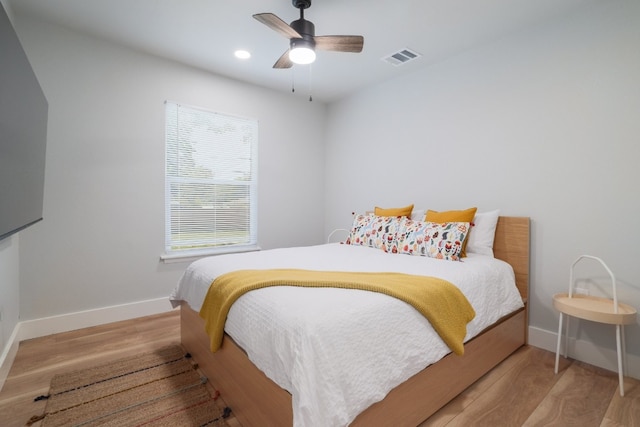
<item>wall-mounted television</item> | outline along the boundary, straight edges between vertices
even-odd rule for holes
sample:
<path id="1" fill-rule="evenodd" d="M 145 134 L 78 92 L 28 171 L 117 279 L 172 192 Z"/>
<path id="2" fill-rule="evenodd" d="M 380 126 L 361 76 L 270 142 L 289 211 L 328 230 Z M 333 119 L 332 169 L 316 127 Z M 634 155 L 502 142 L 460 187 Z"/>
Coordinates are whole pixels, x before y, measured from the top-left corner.
<path id="1" fill-rule="evenodd" d="M 41 220 L 43 216 L 44 181 L 48 110 L 48 104 L 43 92 L 2 3 L 0 3 L 0 240 L 5 238 Z"/>

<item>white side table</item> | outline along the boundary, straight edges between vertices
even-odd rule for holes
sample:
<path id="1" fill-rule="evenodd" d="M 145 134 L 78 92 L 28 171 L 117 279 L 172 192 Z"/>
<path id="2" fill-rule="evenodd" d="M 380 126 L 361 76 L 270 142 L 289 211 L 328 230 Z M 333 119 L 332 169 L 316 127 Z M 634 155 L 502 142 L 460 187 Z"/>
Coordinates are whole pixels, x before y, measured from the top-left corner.
<path id="1" fill-rule="evenodd" d="M 616 338 L 620 395 L 624 397 L 623 368 L 623 358 L 626 351 L 624 339 L 624 325 L 634 323 L 637 315 L 636 309 L 626 304 L 619 303 L 617 299 L 615 276 L 604 262 L 599 258 L 587 255 L 581 255 L 572 265 L 570 271 L 570 282 L 569 293 L 554 294 L 553 301 L 554 307 L 560 312 L 555 364 L 555 374 L 558 370 L 560 347 L 562 333 L 563 315 L 566 315 L 586 320 L 602 323 L 616 325 Z M 574 293 L 573 271 L 576 264 L 583 259 L 598 260 L 611 276 L 613 293 L 612 299 L 583 295 Z M 565 342 L 564 357 L 567 358 L 569 319 L 568 317 L 565 335 L 567 335 Z"/>

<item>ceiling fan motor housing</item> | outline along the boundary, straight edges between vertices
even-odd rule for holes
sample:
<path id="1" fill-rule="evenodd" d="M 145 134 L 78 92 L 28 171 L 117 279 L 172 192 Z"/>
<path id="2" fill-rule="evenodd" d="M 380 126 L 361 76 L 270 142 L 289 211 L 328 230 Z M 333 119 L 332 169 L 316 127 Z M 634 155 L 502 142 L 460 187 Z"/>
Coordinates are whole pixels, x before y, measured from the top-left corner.
<path id="1" fill-rule="evenodd" d="M 301 18 L 290 23 L 290 27 L 296 31 L 306 39 L 307 37 L 312 38 L 315 36 L 315 28 L 314 24 L 310 21 Z"/>

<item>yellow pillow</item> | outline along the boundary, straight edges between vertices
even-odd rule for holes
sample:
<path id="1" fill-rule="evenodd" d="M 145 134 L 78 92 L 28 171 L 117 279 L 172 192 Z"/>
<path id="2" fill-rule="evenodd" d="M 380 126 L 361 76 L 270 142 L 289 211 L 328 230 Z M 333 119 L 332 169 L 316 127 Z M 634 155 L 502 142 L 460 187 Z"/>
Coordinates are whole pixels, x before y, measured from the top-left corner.
<path id="1" fill-rule="evenodd" d="M 414 205 L 412 204 L 405 207 L 399 208 L 381 208 L 376 206 L 374 210 L 374 214 L 378 216 L 390 217 L 401 216 L 411 217 L 411 215 Z"/>
<path id="2" fill-rule="evenodd" d="M 474 207 L 464 210 L 455 210 L 439 212 L 430 210 L 428 210 L 425 217 L 425 221 L 438 223 L 455 222 L 465 222 L 472 223 L 478 207 Z M 466 253 L 465 251 L 468 238 L 463 242 L 462 250 L 460 256 L 461 257 L 466 257 Z"/>

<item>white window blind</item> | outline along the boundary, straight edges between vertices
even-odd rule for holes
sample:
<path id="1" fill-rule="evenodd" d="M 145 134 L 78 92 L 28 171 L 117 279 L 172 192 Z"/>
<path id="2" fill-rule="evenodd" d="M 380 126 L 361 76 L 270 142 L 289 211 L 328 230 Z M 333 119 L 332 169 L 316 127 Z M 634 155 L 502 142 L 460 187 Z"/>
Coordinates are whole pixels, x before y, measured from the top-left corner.
<path id="1" fill-rule="evenodd" d="M 165 251 L 167 255 L 176 254 L 190 256 L 213 252 L 227 252 L 257 248 L 257 158 L 258 124 L 256 120 L 232 116 L 166 102 L 166 118 Z"/>

